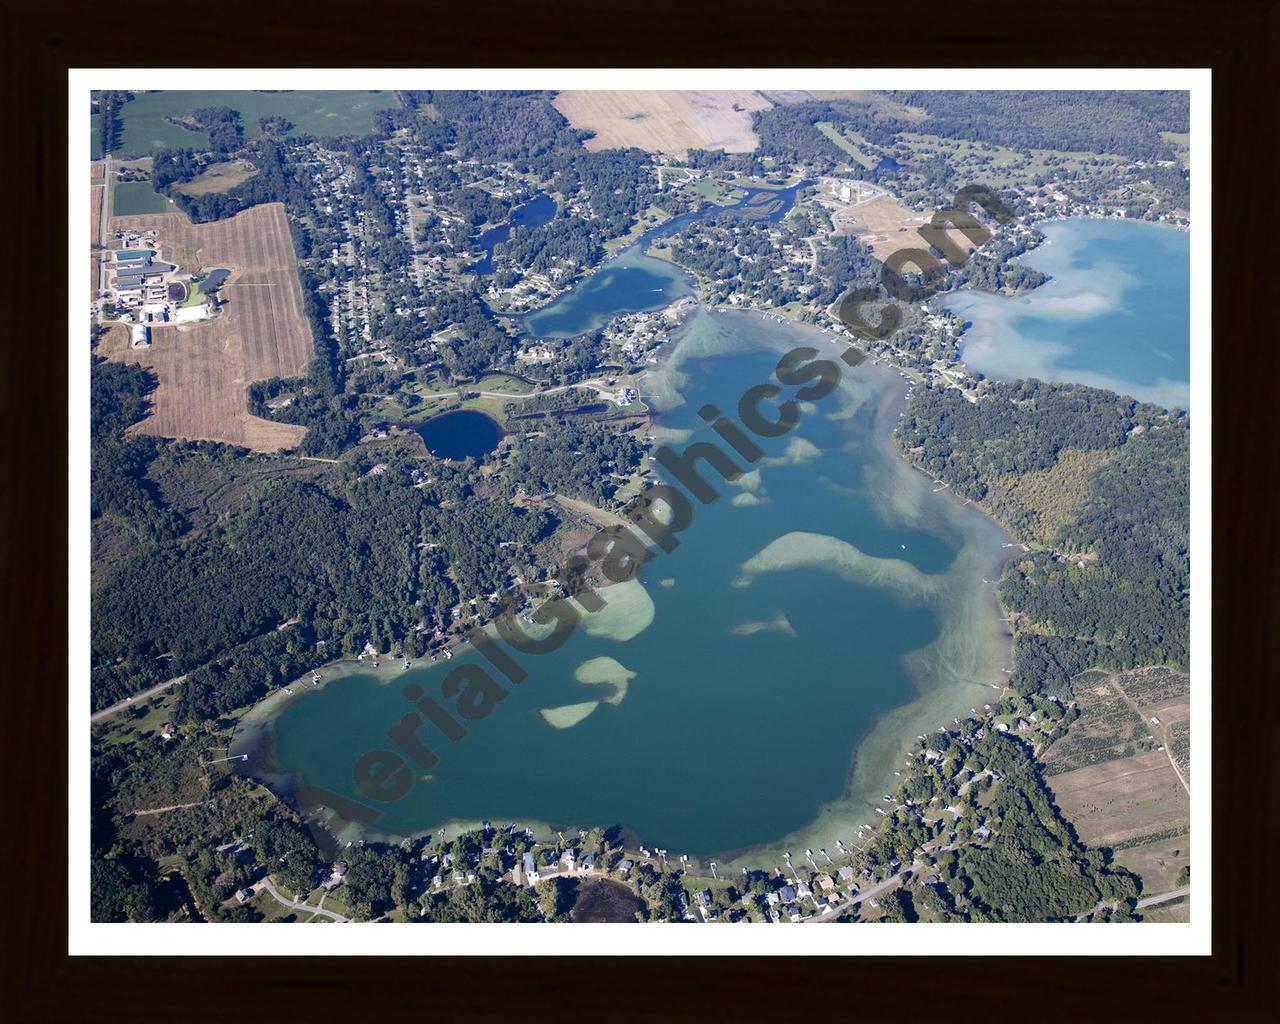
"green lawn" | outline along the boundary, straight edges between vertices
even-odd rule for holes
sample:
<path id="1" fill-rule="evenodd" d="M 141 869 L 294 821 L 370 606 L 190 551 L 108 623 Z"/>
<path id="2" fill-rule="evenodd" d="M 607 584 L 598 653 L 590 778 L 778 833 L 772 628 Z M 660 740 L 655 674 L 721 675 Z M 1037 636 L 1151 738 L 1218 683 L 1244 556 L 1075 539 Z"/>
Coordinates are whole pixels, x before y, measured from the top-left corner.
<path id="1" fill-rule="evenodd" d="M 228 106 L 240 112 L 246 140 L 261 138 L 260 118 L 282 115 L 294 124 L 289 134 L 308 134 L 320 137 L 368 133 L 372 127 L 372 115 L 378 110 L 394 108 L 398 105 L 393 93 L 360 91 L 306 91 L 270 92 L 209 90 L 205 91 L 169 91 L 140 93 L 120 107 L 119 114 L 122 123 L 121 144 L 114 156 L 125 159 L 146 156 L 165 148 L 207 148 L 208 135 L 166 122 L 165 116 L 185 116 L 204 106 Z"/>
<path id="2" fill-rule="evenodd" d="M 191 281 L 189 284 L 187 297 L 180 305 L 186 307 L 196 306 L 206 301 L 206 296 L 204 295 L 199 282 Z"/>
<path id="3" fill-rule="evenodd" d="M 119 182 L 114 185 L 112 200 L 112 211 L 114 216 L 128 216 L 166 212 L 173 208 L 169 200 L 155 192 L 150 181 Z"/>

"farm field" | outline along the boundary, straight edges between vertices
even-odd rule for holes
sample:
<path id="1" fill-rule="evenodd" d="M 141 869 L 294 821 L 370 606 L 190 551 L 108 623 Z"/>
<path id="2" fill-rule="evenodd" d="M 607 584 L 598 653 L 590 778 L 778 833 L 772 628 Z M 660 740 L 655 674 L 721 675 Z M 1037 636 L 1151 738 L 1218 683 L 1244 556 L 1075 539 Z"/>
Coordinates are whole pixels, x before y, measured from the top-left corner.
<path id="1" fill-rule="evenodd" d="M 150 180 L 135 182 L 118 182 L 113 186 L 112 203 L 112 213 L 117 216 L 131 216 L 167 212 L 172 208 L 169 199 L 155 192 Z"/>
<path id="2" fill-rule="evenodd" d="M 259 119 L 279 115 L 293 122 L 289 134 L 307 134 L 323 137 L 370 132 L 374 111 L 398 107 L 398 102 L 392 92 L 329 91 L 254 92 L 209 90 L 205 91 L 171 91 L 140 93 L 120 107 L 118 115 L 122 123 L 121 143 L 115 155 L 122 158 L 145 156 L 163 148 L 208 148 L 207 135 L 165 121 L 166 116 L 183 117 L 202 107 L 227 105 L 241 114 L 245 138 L 251 140 L 261 137 Z"/>
<path id="3" fill-rule="evenodd" d="M 1141 876 L 1146 892 L 1161 892 L 1177 887 L 1179 872 L 1189 864 L 1189 791 L 1171 761 L 1169 740 L 1189 719 L 1189 678 L 1184 674 L 1157 666 L 1112 675 L 1095 669 L 1072 680 L 1081 715 L 1044 755 L 1046 780 L 1059 806 L 1086 844 L 1113 847 L 1117 862 Z"/>
<path id="4" fill-rule="evenodd" d="M 258 171 L 252 164 L 244 160 L 210 164 L 199 176 L 190 181 L 176 184 L 172 186 L 173 191 L 192 196 L 229 192 L 234 188 L 256 175 Z"/>
<path id="5" fill-rule="evenodd" d="M 257 205 L 228 220 L 194 226 L 183 213 L 112 217 L 112 226 L 156 230 L 162 256 L 193 272 L 203 267 L 228 267 L 233 273 L 221 293 L 226 302 L 216 320 L 184 327 L 155 327 L 150 348 L 131 349 L 126 326 L 115 325 L 98 346 L 100 353 L 116 360 L 137 363 L 153 369 L 159 378 L 151 414 L 133 428 L 136 432 L 171 438 L 214 440 L 267 452 L 296 447 L 306 428 L 257 418 L 248 413 L 246 391 L 249 383 L 277 376 L 290 377 L 305 375 L 313 353 L 313 340 L 304 309 L 288 225 L 282 204 Z"/>
<path id="6" fill-rule="evenodd" d="M 636 147 L 647 151 L 681 155 L 691 148 L 722 149 L 728 152 L 751 152 L 759 142 L 751 128 L 751 112 L 769 108 L 772 104 L 756 91 L 680 92 L 668 91 L 565 91 L 557 95 L 554 105 L 576 128 L 589 129 L 597 134 L 584 145 L 592 151 L 614 148 Z"/>
<path id="7" fill-rule="evenodd" d="M 1063 812 L 1075 826 L 1082 840 L 1090 845 L 1115 846 L 1174 829 L 1185 831 L 1189 828 L 1189 800 L 1164 752 L 1152 751 L 1053 776 L 1048 781 Z"/>

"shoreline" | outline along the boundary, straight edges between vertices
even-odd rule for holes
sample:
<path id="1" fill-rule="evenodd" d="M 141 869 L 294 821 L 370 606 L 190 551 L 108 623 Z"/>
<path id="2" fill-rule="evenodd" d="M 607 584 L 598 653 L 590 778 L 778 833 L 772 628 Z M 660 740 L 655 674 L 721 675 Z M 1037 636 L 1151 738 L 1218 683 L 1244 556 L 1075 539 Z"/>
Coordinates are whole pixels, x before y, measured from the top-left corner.
<path id="1" fill-rule="evenodd" d="M 853 742 L 840 797 L 817 805 L 815 818 L 789 834 L 733 850 L 694 857 L 697 862 L 714 859 L 726 866 L 774 861 L 779 850 L 802 844 L 816 847 L 833 843 L 837 836 L 851 840 L 858 825 L 868 818 L 876 825 L 871 794 L 893 791 L 897 783 L 891 769 L 915 743 L 918 734 L 939 728 L 985 695 L 988 701 L 1000 681 L 995 662 L 1009 663 L 1013 642 L 993 594 L 982 609 L 964 600 L 956 620 L 935 609 L 939 622 L 939 639 L 904 656 L 913 694 L 906 702 L 874 716 Z M 321 668 L 321 684 L 312 687 L 309 672 L 292 685 L 293 695 L 278 690 L 264 697 L 243 716 L 232 739 L 232 751 L 269 755 L 245 773 L 259 780 L 339 844 L 359 838 L 392 842 L 432 835 L 442 826 L 449 835 L 480 826 L 480 819 L 452 819 L 409 833 L 379 833 L 375 827 L 340 821 L 333 808 L 300 806 L 299 796 L 306 784 L 271 762 L 275 721 L 291 699 L 353 675 L 370 675 L 384 683 L 401 675 L 400 659 L 389 659 L 388 671 L 371 670 L 366 663 L 348 658 L 331 661 Z M 870 389 L 876 403 L 874 441 L 880 459 L 896 467 L 899 481 L 908 480 L 909 498 L 919 503 L 930 490 L 930 479 L 900 452 L 893 436 L 897 413 L 908 399 L 892 378 L 899 371 L 891 364 L 878 365 L 869 361 L 865 365 L 880 381 L 865 382 L 866 373 L 843 379 L 842 388 Z M 946 533 L 963 533 L 953 564 L 942 576 L 959 575 L 948 584 L 946 602 L 954 605 L 955 590 L 964 597 L 967 577 L 982 571 L 997 575 L 1005 559 L 999 546 L 975 545 L 973 537 L 983 529 L 973 524 L 967 530 L 952 522 Z M 947 682 L 964 685 L 964 680 L 946 667 L 952 651 L 939 646 L 942 641 L 972 641 L 972 650 L 964 653 L 975 673 L 961 693 Z M 835 349 L 848 341 L 832 329 L 781 318 L 781 329 L 769 332 L 785 349 L 788 334 L 819 332 Z M 661 377 L 677 373 L 686 354 L 677 343 L 668 359 L 648 372 Z M 1001 525 L 976 506 L 972 511 L 986 529 L 1008 538 Z M 525 819 L 525 825 L 543 834 L 554 834 L 555 823 Z M 953 514 L 967 515 L 954 493 L 945 499 Z M 624 822 L 606 822 L 606 826 L 618 825 L 644 842 L 659 841 L 639 834 Z M 966 624 L 988 619 L 986 629 L 970 630 Z M 417 670 L 441 663 L 417 660 L 412 666 Z M 753 318 L 759 310 L 723 310 Z M 588 827 L 599 822 L 576 822 L 567 827 Z"/>

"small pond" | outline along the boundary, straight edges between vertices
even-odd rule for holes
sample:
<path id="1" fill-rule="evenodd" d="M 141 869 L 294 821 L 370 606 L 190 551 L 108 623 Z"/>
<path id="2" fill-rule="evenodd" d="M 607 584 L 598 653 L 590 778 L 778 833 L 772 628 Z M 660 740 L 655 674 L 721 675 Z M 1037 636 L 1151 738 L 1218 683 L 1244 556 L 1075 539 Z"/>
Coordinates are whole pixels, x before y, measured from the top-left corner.
<path id="1" fill-rule="evenodd" d="M 428 451 L 436 457 L 460 462 L 468 457 L 480 459 L 495 449 L 503 436 L 503 431 L 500 425 L 488 415 L 474 410 L 455 410 L 418 424 L 402 424 L 420 435 Z"/>

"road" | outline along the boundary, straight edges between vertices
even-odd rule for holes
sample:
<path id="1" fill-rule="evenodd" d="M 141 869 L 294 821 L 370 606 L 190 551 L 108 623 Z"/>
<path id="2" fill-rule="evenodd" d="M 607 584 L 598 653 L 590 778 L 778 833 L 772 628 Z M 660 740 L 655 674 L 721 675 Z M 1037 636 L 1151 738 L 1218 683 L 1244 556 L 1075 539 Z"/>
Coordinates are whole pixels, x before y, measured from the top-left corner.
<path id="1" fill-rule="evenodd" d="M 610 391 L 598 381 L 584 381 L 579 383 L 562 385 L 536 391 L 523 393 L 512 393 L 480 390 L 473 392 L 481 396 L 505 400 L 523 401 L 546 395 L 558 393 L 576 388 L 593 389 L 600 395 L 612 399 L 616 393 Z M 472 390 L 462 386 L 459 390 L 467 391 Z"/>
<path id="2" fill-rule="evenodd" d="M 159 684 L 99 711 L 91 714 L 91 723 L 96 723 L 112 716 L 134 705 L 144 701 L 185 680 L 185 674 Z"/>
<path id="3" fill-rule="evenodd" d="M 338 923 L 350 923 L 351 919 L 325 909 L 323 907 L 294 902 L 285 898 L 275 887 L 269 878 L 264 878 L 253 886 L 254 890 L 264 889 L 279 903 L 287 908 L 300 912 L 307 912 L 328 918 Z"/>
<path id="4" fill-rule="evenodd" d="M 100 293 L 105 294 L 108 286 L 108 269 L 110 265 L 111 255 L 108 248 L 108 243 L 111 236 L 109 225 L 112 209 L 112 162 L 109 154 L 104 154 L 102 162 L 103 166 L 103 181 L 100 217 L 100 227 L 99 238 L 95 240 L 101 248 L 98 261 Z"/>
<path id="5" fill-rule="evenodd" d="M 903 875 L 908 871 L 918 871 L 923 865 L 918 861 L 913 861 L 911 866 L 884 880 L 876 885 L 853 896 L 832 913 L 808 918 L 801 918 L 798 923 L 821 923 L 836 920 L 849 910 L 888 891 L 897 886 Z"/>
<path id="6" fill-rule="evenodd" d="M 1171 901 L 1183 897 L 1189 896 L 1191 890 L 1189 885 L 1160 894 L 1139 899 L 1135 905 L 1138 910 L 1161 903 Z"/>

